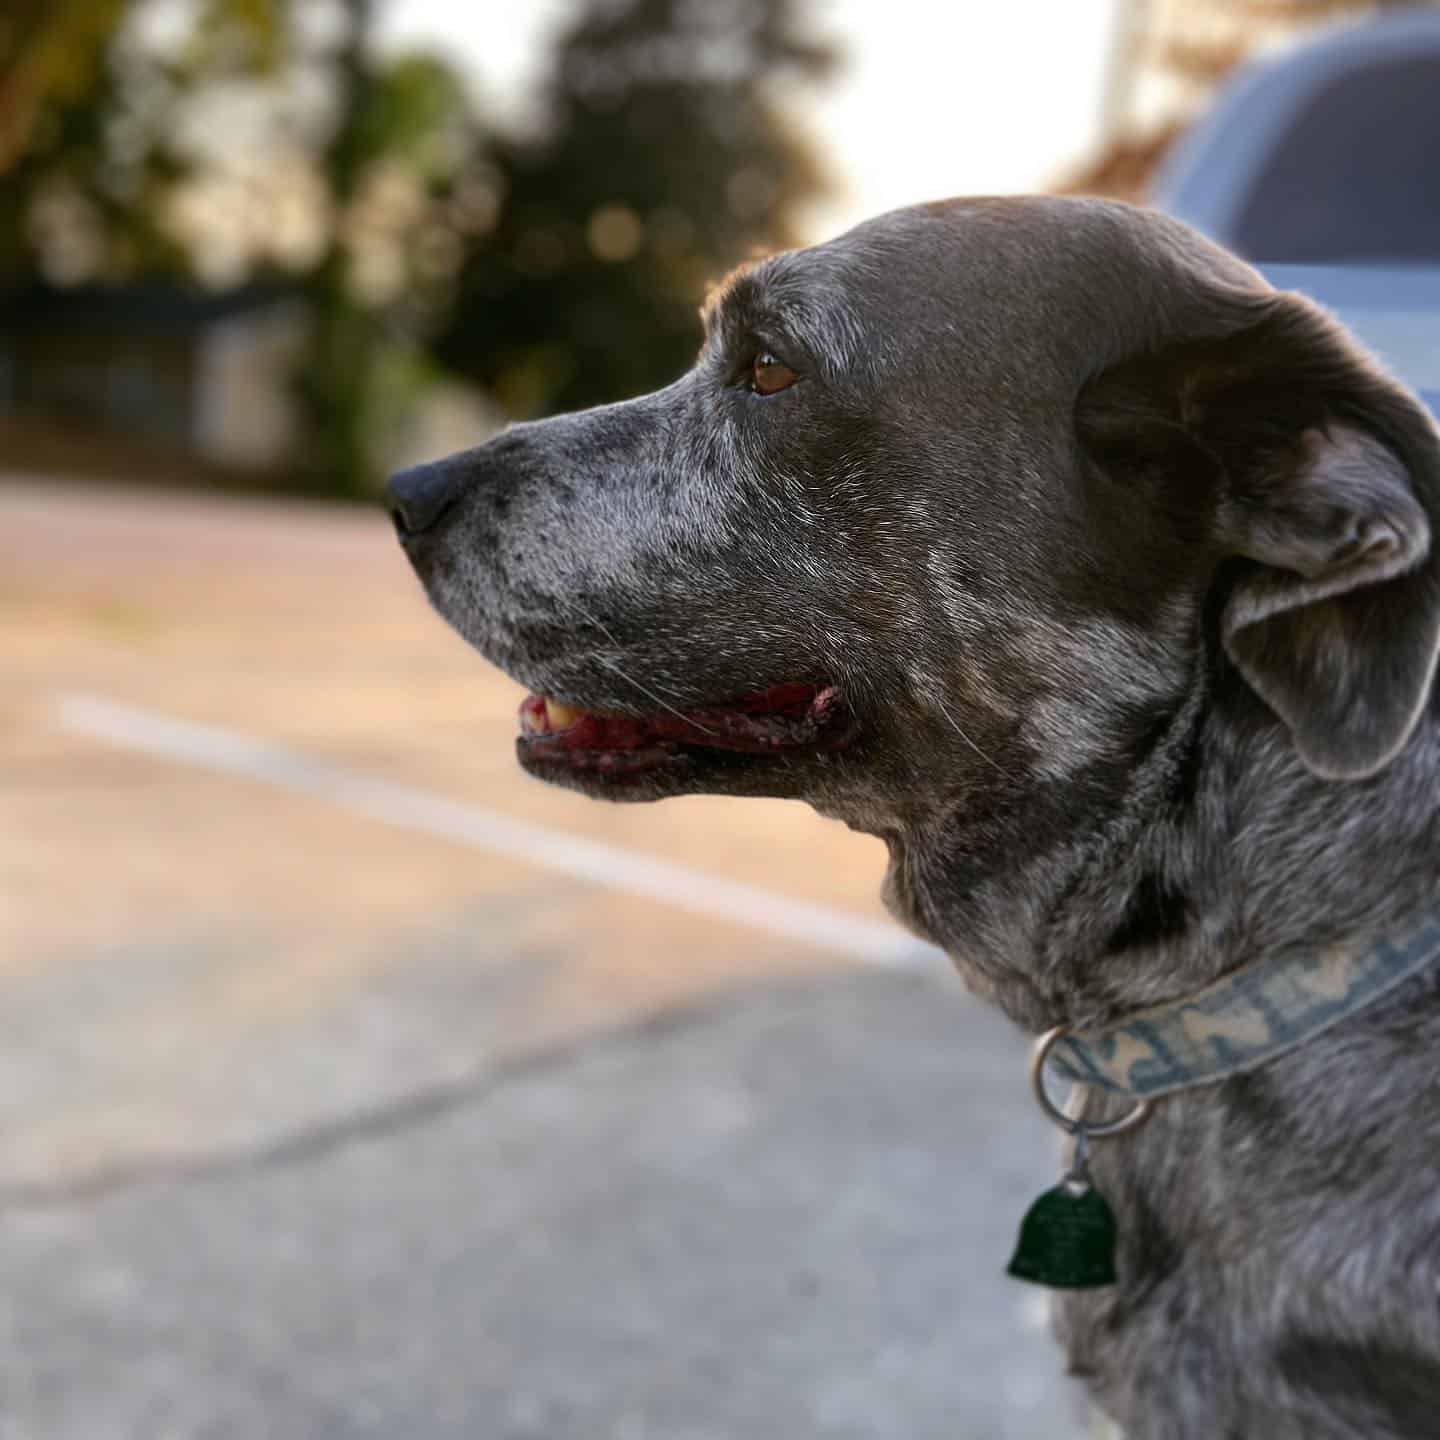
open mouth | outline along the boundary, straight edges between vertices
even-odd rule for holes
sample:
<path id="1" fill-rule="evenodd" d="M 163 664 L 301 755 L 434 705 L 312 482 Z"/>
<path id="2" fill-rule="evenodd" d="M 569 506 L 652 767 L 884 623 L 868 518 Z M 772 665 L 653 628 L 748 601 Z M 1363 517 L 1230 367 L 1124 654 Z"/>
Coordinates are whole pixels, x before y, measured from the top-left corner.
<path id="1" fill-rule="evenodd" d="M 854 726 L 837 687 L 795 682 L 770 687 L 714 706 L 683 712 L 661 712 L 639 717 L 595 713 L 535 695 L 528 696 L 518 710 L 521 732 L 518 742 L 519 757 L 529 768 L 554 767 L 593 773 L 594 778 L 621 781 L 694 758 L 698 752 L 739 757 L 779 756 L 790 752 L 838 749 L 848 741 Z"/>

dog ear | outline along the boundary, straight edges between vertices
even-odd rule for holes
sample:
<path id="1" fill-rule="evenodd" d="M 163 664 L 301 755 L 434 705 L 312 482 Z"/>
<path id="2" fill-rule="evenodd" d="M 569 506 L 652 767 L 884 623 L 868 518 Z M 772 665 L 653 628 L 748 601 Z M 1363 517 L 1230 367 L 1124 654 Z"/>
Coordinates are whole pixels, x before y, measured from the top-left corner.
<path id="1" fill-rule="evenodd" d="M 1259 507 L 1245 497 L 1229 504 L 1222 525 L 1237 554 L 1253 563 L 1237 575 L 1222 613 L 1221 630 L 1226 652 L 1249 683 L 1290 729 L 1301 757 L 1314 772 L 1328 778 L 1360 778 L 1385 766 L 1408 739 L 1430 688 L 1440 630 L 1436 586 L 1416 571 L 1431 551 L 1430 525 L 1411 488 L 1405 467 L 1392 452 L 1360 429 L 1339 425 L 1307 432 L 1288 471 L 1270 478 Z"/>
<path id="2" fill-rule="evenodd" d="M 1258 292 L 1234 303 L 1244 322 L 1218 339 L 1188 340 L 1124 362 L 1085 387 L 1079 413 L 1081 437 L 1114 456 L 1117 446 L 1163 486 L 1189 486 L 1184 504 L 1210 544 L 1220 598 L 1219 632 L 1225 655 L 1288 729 L 1305 765 L 1324 778 L 1358 780 L 1384 767 L 1408 740 L 1429 693 L 1440 643 L 1440 559 L 1431 531 L 1440 521 L 1440 438 L 1420 403 L 1379 371 L 1325 314 L 1295 295 Z"/>

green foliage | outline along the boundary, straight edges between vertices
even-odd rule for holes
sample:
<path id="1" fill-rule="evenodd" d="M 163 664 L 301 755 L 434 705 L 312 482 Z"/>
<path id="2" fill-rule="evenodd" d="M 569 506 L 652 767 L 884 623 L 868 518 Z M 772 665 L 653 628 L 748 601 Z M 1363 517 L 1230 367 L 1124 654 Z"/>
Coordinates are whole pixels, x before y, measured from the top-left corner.
<path id="1" fill-rule="evenodd" d="M 664 383 L 690 362 L 699 339 L 695 307 L 704 286 L 756 249 L 792 244 L 794 209 L 823 191 L 825 181 L 814 151 L 787 125 L 779 98 L 784 85 L 819 79 L 835 62 L 830 50 L 802 36 L 796 0 L 588 0 L 556 49 L 545 90 L 546 127 L 540 137 L 496 144 L 488 157 L 489 186 L 501 199 L 495 224 L 470 237 L 457 295 L 435 349 L 447 365 L 486 384 L 509 411 L 522 415 L 607 401 Z"/>
<path id="2" fill-rule="evenodd" d="M 192 26 L 173 53 L 138 42 L 137 30 L 159 8 L 153 0 L 5 0 L 17 7 L 0 24 L 0 285 L 41 275 L 58 282 L 122 279 L 137 274 L 187 274 L 190 265 L 180 240 L 167 230 L 166 206 L 190 173 L 190 163 L 175 145 L 176 120 L 186 99 L 223 75 L 257 76 L 268 71 L 285 51 L 287 11 L 280 0 L 197 0 Z"/>
<path id="3" fill-rule="evenodd" d="M 7 0 L 6 11 L 0 18 L 0 176 L 10 169 L 25 151 L 48 108 L 81 103 L 94 86 L 110 40 L 125 13 L 130 0 Z"/>
<path id="4" fill-rule="evenodd" d="M 542 98 L 544 129 L 522 137 L 485 134 L 460 76 L 441 55 L 376 58 L 372 29 L 378 0 L 335 0 L 327 28 L 307 28 L 311 0 L 0 0 L 0 288 L 42 276 L 56 283 L 152 278 L 241 280 L 286 268 L 305 302 L 307 333 L 292 382 L 302 431 L 292 483 L 319 493 L 368 494 L 377 486 L 385 444 L 441 367 L 486 385 L 516 415 L 587 404 L 658 385 L 686 365 L 697 343 L 696 303 L 706 283 L 757 248 L 792 243 L 796 206 L 820 194 L 825 182 L 814 153 L 784 115 L 784 88 L 825 76 L 834 57 L 801 32 L 804 0 L 581 0 L 553 55 Z M 291 203 L 310 221 L 313 244 L 284 248 L 268 218 Z M 261 139 L 229 139 L 228 115 L 262 115 Z M 254 185 L 283 175 L 258 203 Z M 250 169 L 232 169 L 246 143 Z"/>
<path id="5" fill-rule="evenodd" d="M 453 176 L 458 148 L 468 140 L 472 124 L 466 90 L 458 74 L 443 59 L 423 53 L 399 56 L 376 75 L 367 108 L 356 117 L 361 155 L 368 161 L 401 160 L 427 181 L 444 183 Z"/>
<path id="6" fill-rule="evenodd" d="M 383 438 L 396 419 L 396 397 L 417 395 L 419 386 L 400 382 L 423 374 L 412 362 L 424 303 L 444 277 L 425 267 L 426 246 L 415 244 L 415 235 L 443 238 L 442 196 L 472 138 L 473 128 L 462 82 L 443 60 L 411 55 L 379 68 L 368 58 L 371 0 L 346 0 L 347 32 L 336 54 L 334 124 L 321 161 L 335 220 L 326 251 L 304 282 L 311 330 L 294 380 L 304 431 L 294 475 L 302 487 L 325 493 L 367 495 L 379 487 Z M 388 180 L 395 193 L 389 206 L 369 203 Z M 402 212 L 402 225 L 386 219 L 386 209 Z"/>
<path id="7" fill-rule="evenodd" d="M 201 0 L 183 54 L 183 65 L 197 73 L 211 75 L 226 72 L 254 75 L 274 75 L 291 55 L 291 17 L 287 0 Z"/>

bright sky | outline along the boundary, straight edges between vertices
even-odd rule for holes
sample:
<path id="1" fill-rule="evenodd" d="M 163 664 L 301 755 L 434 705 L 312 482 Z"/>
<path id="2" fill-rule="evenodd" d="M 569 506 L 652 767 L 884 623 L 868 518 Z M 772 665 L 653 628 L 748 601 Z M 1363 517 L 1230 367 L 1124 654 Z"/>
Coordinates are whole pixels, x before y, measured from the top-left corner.
<path id="1" fill-rule="evenodd" d="M 817 240 L 871 214 L 903 204 L 964 193 L 1007 192 L 1039 188 L 1067 163 L 1084 154 L 1096 138 L 1113 0 L 810 0 L 818 29 L 840 43 L 848 62 L 823 93 L 795 99 L 800 113 L 825 150 L 844 192 L 811 221 Z M 431 43 L 459 57 L 475 76 L 482 96 L 505 115 L 522 114 L 544 52 L 544 43 L 570 10 L 569 0 L 389 0 L 381 31 L 393 43 Z"/>

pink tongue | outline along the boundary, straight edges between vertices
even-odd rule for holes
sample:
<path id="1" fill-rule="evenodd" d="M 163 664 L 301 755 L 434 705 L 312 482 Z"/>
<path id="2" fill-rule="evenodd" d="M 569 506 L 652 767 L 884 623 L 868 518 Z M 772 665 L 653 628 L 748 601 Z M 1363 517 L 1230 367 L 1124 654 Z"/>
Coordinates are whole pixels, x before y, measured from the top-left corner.
<path id="1" fill-rule="evenodd" d="M 761 753 L 792 745 L 813 742 L 839 709 L 839 691 L 796 682 L 778 686 L 740 698 L 724 707 L 693 711 L 683 715 L 663 713 L 642 718 L 583 714 L 565 730 L 534 739 L 562 748 L 624 751 L 652 744 L 657 740 L 673 740 L 727 750 Z"/>

